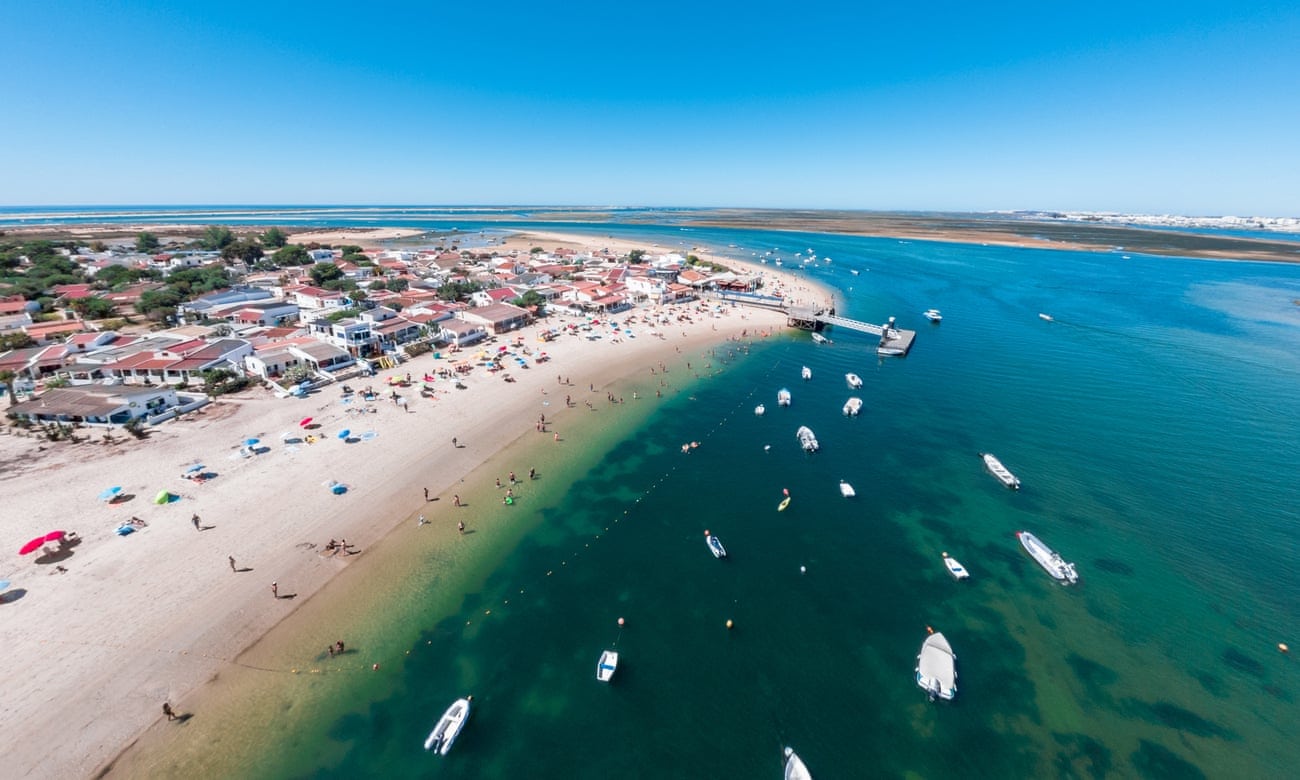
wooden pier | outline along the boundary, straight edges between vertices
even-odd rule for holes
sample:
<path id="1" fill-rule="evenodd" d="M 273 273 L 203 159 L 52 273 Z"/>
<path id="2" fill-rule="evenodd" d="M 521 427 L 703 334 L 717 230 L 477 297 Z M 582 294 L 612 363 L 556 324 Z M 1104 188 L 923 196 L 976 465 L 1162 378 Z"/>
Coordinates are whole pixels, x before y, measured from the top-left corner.
<path id="1" fill-rule="evenodd" d="M 788 327 L 821 333 L 827 325 L 877 336 L 879 340 L 877 346 L 880 354 L 906 355 L 913 345 L 916 331 L 895 328 L 893 317 L 886 324 L 875 324 L 836 315 L 833 310 L 806 307 L 788 306 L 781 298 L 752 294 L 740 294 L 723 292 L 716 296 L 722 301 L 747 306 L 779 311 L 786 315 Z"/>

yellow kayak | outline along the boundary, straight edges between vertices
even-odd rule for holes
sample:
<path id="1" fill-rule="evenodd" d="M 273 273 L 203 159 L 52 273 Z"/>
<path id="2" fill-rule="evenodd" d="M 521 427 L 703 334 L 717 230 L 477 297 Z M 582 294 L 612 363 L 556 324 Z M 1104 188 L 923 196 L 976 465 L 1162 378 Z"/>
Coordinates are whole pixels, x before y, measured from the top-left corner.
<path id="1" fill-rule="evenodd" d="M 782 500 L 778 506 L 778 511 L 784 511 L 788 506 L 790 504 L 791 498 L 788 496 Z"/>

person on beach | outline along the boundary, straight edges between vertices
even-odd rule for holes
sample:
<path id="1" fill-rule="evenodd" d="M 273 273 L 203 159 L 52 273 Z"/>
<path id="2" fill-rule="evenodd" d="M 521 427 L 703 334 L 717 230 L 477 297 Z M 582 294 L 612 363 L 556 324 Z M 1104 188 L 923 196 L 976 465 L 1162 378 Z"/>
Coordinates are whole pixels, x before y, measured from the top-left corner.
<path id="1" fill-rule="evenodd" d="M 192 517 L 192 524 L 196 530 L 201 530 L 200 525 L 200 517 L 196 512 Z"/>
<path id="2" fill-rule="evenodd" d="M 452 437 L 451 444 L 452 442 L 453 448 L 458 448 L 458 444 L 457 437 Z"/>
<path id="3" fill-rule="evenodd" d="M 514 472 L 510 471 L 508 476 L 508 480 L 512 485 L 516 483 L 516 477 Z"/>
<path id="4" fill-rule="evenodd" d="M 329 657 L 333 658 L 335 655 L 335 649 L 334 645 L 328 645 L 327 649 Z"/>
<path id="5" fill-rule="evenodd" d="M 496 488 L 500 489 L 502 487 L 502 483 L 499 477 L 495 479 L 496 487 Z"/>
<path id="6" fill-rule="evenodd" d="M 418 517 L 417 527 L 427 524 L 426 518 L 424 514 L 420 514 Z"/>
<path id="7" fill-rule="evenodd" d="M 168 721 L 176 720 L 177 716 L 168 701 L 162 704 L 162 710 Z"/>
<path id="8" fill-rule="evenodd" d="M 529 480 L 534 480 L 536 477 L 536 472 L 535 468 L 529 468 Z"/>
<path id="9" fill-rule="evenodd" d="M 232 555 L 228 557 L 229 564 L 232 572 L 237 572 L 235 560 Z"/>
<path id="10" fill-rule="evenodd" d="M 458 494 L 454 494 L 453 499 L 453 507 L 461 507 L 461 502 L 460 498 Z"/>
<path id="11" fill-rule="evenodd" d="M 424 499 L 427 503 L 429 500 L 429 491 L 427 487 L 425 487 L 424 490 Z"/>
<path id="12" fill-rule="evenodd" d="M 273 598 L 277 599 L 279 598 L 278 593 L 278 582 L 273 582 L 270 587 L 273 595 Z"/>
<path id="13" fill-rule="evenodd" d="M 458 529 L 459 533 L 463 535 L 465 531 L 465 525 L 463 521 L 458 521 Z"/>

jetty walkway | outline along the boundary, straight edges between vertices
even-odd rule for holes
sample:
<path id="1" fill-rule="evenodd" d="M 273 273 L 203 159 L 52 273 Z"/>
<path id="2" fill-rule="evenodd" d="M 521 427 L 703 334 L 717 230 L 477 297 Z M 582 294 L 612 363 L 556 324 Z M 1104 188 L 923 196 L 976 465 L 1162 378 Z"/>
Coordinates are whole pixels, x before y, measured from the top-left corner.
<path id="1" fill-rule="evenodd" d="M 912 347 L 915 337 L 915 331 L 895 328 L 893 316 L 884 324 L 875 324 L 836 315 L 833 309 L 818 309 L 811 307 L 789 306 L 782 298 L 754 293 L 720 291 L 713 296 L 720 301 L 745 306 L 779 311 L 785 314 L 790 327 L 820 333 L 827 325 L 873 335 L 879 338 L 878 349 L 884 354 L 905 355 Z"/>

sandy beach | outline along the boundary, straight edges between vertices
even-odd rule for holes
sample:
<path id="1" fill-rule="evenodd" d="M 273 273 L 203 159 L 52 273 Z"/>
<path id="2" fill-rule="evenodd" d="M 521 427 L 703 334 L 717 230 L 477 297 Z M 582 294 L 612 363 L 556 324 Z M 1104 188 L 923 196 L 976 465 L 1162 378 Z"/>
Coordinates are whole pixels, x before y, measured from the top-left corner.
<path id="1" fill-rule="evenodd" d="M 206 684 L 239 665 L 243 654 L 330 582 L 352 568 L 364 568 L 369 550 L 423 514 L 445 520 L 468 475 L 512 445 L 581 448 L 581 438 L 566 438 L 590 403 L 604 404 L 614 383 L 727 339 L 754 338 L 786 327 L 781 315 L 692 303 L 664 308 L 652 324 L 643 306 L 616 316 L 636 337 L 588 339 L 570 335 L 542 345 L 536 333 L 559 317 L 486 346 L 494 350 L 521 337 L 529 350 L 546 350 L 549 361 L 509 372 L 512 382 L 478 367 L 464 380 L 465 390 L 439 379 L 434 399 L 420 397 L 418 380 L 447 362 L 428 354 L 353 387 L 371 384 L 382 393 L 375 402 L 345 401 L 334 385 L 303 399 L 277 399 L 259 388 L 226 398 L 151 431 L 143 442 L 116 432 L 110 445 L 94 430 L 82 444 L 50 443 L 13 435 L 0 436 L 0 478 L 7 504 L 0 542 L 10 550 L 10 562 L 0 575 L 13 582 L 0 610 L 12 675 L 0 711 L 5 772 L 14 778 L 100 775 L 129 744 L 164 745 L 168 728 L 163 702 L 187 718 Z M 15 554 L 27 540 L 53 530 L 76 531 L 83 541 L 61 557 L 42 564 Z M 618 250 L 647 244 L 535 232 L 510 239 L 506 247 L 606 246 Z M 791 299 L 824 303 L 829 293 L 789 273 L 753 265 Z M 384 379 L 409 373 L 417 384 L 400 390 L 405 406 L 390 401 Z M 216 476 L 199 485 L 181 476 L 196 462 Z M 97 496 L 109 486 L 120 486 L 127 500 L 108 504 Z M 146 525 L 124 537 L 114 529 L 134 516 Z M 539 399 L 547 400 L 545 433 L 538 432 Z M 251 457 L 239 452 L 247 437 L 261 440 Z M 329 540 L 346 540 L 350 554 L 325 549 Z M 161 506 L 151 500 L 162 489 L 178 496 Z M 704 258 L 738 267 L 744 263 L 694 252 Z M 331 491 L 331 481 L 348 486 L 341 496 Z M 311 430 L 298 424 L 313 417 Z"/>

